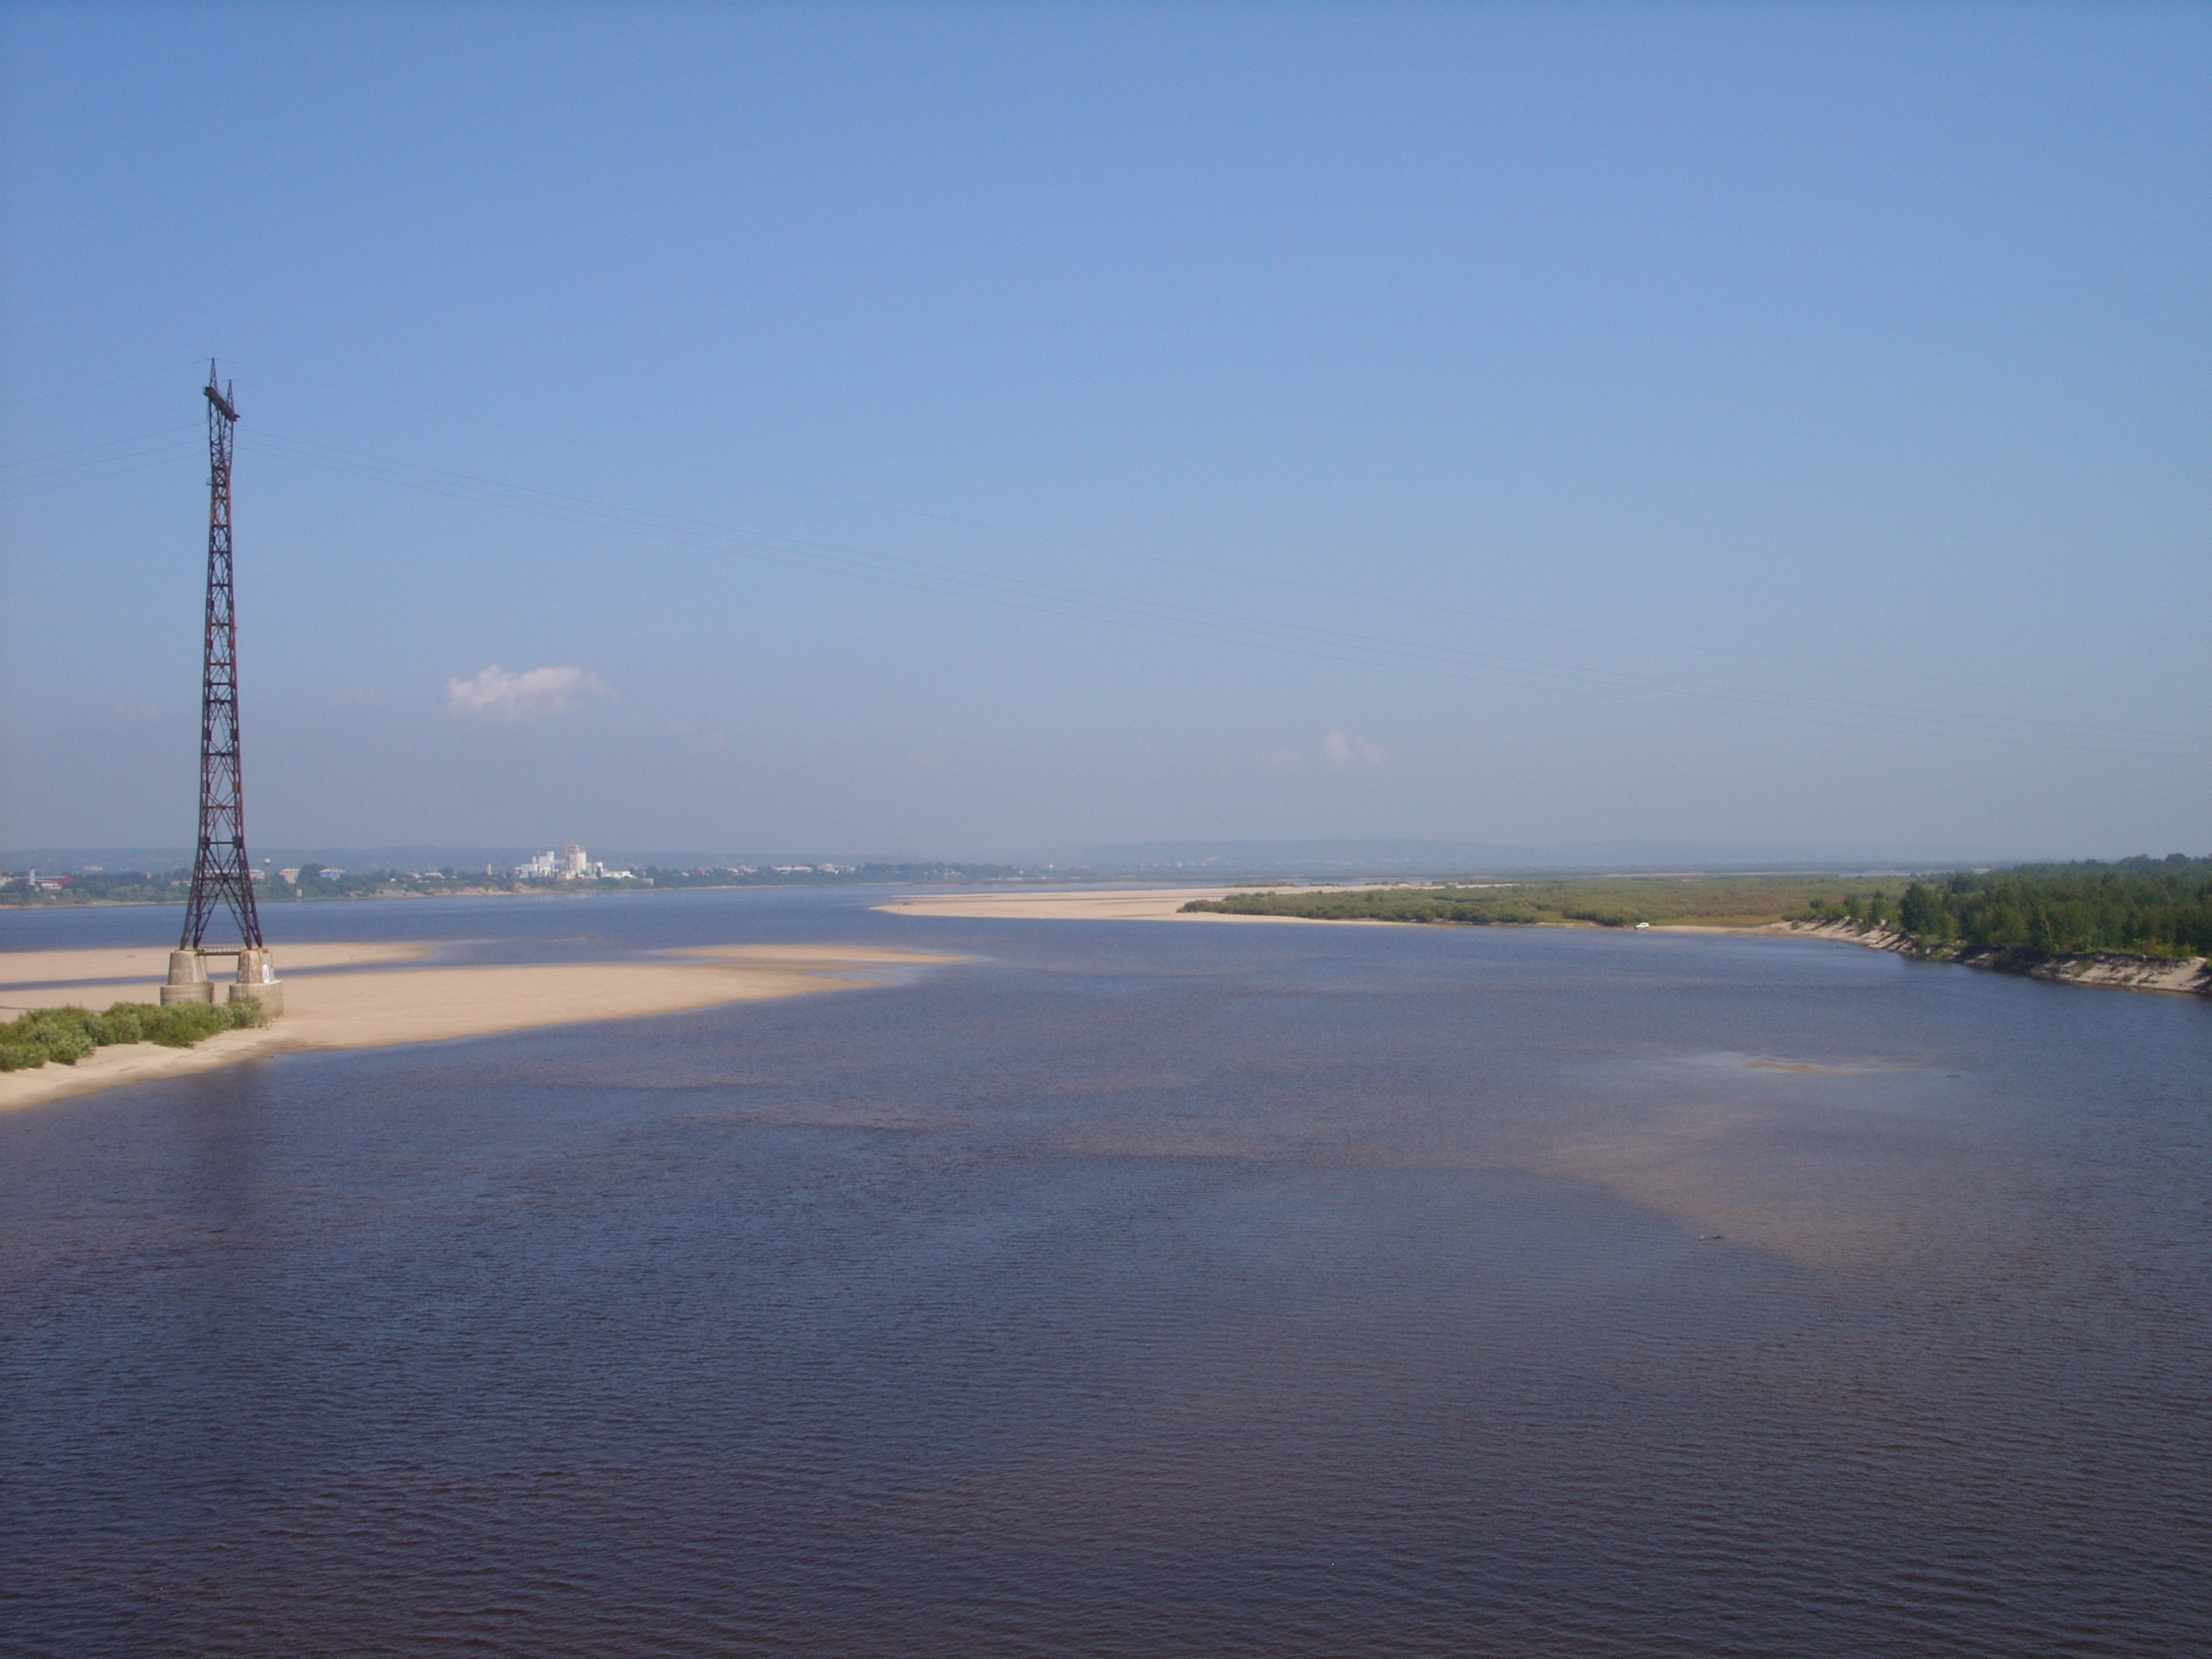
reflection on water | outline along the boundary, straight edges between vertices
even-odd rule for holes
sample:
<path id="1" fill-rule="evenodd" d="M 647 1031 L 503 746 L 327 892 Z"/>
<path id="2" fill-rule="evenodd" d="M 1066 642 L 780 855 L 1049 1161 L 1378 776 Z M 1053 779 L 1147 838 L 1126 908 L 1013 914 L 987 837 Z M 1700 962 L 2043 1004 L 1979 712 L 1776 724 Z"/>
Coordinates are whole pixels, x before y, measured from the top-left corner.
<path id="1" fill-rule="evenodd" d="M 752 939 L 896 944 L 986 957 L 878 991 L 379 1053 L 286 1058 L 0 1118 L 6 1485 L 0 1491 L 0 1648 L 27 1654 L 1095 1655 L 2188 1654 L 2212 1644 L 2206 1372 L 2212 1010 L 2195 1002 L 2044 986 L 1814 943 L 1469 931 L 915 921 L 816 894 L 308 908 L 288 923 L 479 941 L 466 951 L 518 961 Z"/>

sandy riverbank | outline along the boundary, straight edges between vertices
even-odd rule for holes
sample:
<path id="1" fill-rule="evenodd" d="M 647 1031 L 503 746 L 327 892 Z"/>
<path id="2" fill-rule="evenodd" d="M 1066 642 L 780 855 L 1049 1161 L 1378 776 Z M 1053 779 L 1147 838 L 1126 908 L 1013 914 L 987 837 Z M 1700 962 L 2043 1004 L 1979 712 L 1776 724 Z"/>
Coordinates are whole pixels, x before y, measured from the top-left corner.
<path id="1" fill-rule="evenodd" d="M 872 907 L 893 915 L 978 919 L 1166 921 L 1189 923 L 1253 923 L 1312 925 L 1317 919 L 1283 916 L 1238 915 L 1212 912 L 1183 913 L 1180 907 L 1194 900 L 1218 900 L 1235 893 L 1261 890 L 1248 887 L 1079 891 L 964 893 L 913 896 Z M 1349 925 L 1395 925 L 1376 920 L 1354 919 Z M 1339 921 L 1325 925 L 1348 925 Z"/>
<path id="2" fill-rule="evenodd" d="M 0 1111 L 133 1082 L 196 1072 L 278 1052 L 362 1048 L 450 1039 L 551 1025 L 681 1012 L 734 1002 L 864 988 L 881 982 L 884 969 L 957 962 L 963 958 L 878 947 L 737 946 L 668 952 L 669 960 L 611 963 L 404 969 L 368 973 L 322 973 L 285 978 L 286 1013 L 266 1028 L 224 1033 L 186 1050 L 143 1044 L 108 1046 L 78 1063 L 0 1074 Z M 0 955 L 0 1003 L 14 1008 L 74 1002 L 101 1009 L 116 1000 L 154 1000 L 153 981 L 118 986 L 108 969 L 127 965 L 121 951 L 12 952 Z M 278 947 L 277 969 L 343 966 L 422 958 L 428 946 L 407 945 Z M 51 982 L 62 957 L 78 970 L 74 989 Z"/>
<path id="3" fill-rule="evenodd" d="M 0 952 L 0 1019 L 34 1008 L 75 1005 L 102 1008 L 117 1000 L 155 1002 L 167 970 L 168 948 L 131 948 Z M 280 950 L 282 972 L 359 967 L 423 959 L 430 947 L 415 943 L 293 945 Z M 232 969 L 228 958 L 219 958 L 214 972 L 227 978 Z"/>
<path id="4" fill-rule="evenodd" d="M 2212 958 L 2172 962 L 2108 953 L 2047 957 L 2027 952 L 1994 951 L 1923 951 L 1905 936 L 1887 929 L 1863 930 L 1853 924 L 1780 921 L 1735 925 L 1662 921 L 1634 932 L 1636 937 L 1686 934 L 1781 938 L 1817 938 L 1976 968 L 2018 974 L 2063 984 L 2212 996 Z M 1152 921 L 1293 923 L 1318 926 L 1406 927 L 1423 924 L 1375 918 L 1316 918 L 1183 912 L 1180 907 L 1194 899 L 1216 899 L 1255 890 L 1249 887 L 930 895 L 914 896 L 873 907 L 890 914 L 981 919 L 1148 921 Z M 1588 921 L 1549 921 L 1528 925 L 1549 927 L 1595 927 Z"/>

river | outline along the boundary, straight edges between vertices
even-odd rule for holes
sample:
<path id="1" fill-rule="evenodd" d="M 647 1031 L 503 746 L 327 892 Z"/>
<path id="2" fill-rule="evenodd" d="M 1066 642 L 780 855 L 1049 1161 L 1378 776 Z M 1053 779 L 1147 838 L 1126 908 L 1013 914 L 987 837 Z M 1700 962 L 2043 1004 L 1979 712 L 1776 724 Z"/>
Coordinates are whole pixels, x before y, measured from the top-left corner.
<path id="1" fill-rule="evenodd" d="M 0 1115 L 0 1650 L 27 1656 L 2174 1656 L 2212 1651 L 2212 1005 L 2056 986 L 1814 941 L 1538 930 L 915 919 L 872 912 L 871 891 L 744 891 L 270 907 L 272 942 L 439 939 L 455 961 L 593 960 L 693 944 L 840 941 L 969 955 L 870 990 L 377 1052 L 287 1056 Z M 0 914 L 0 949 L 167 942 L 175 910 Z"/>

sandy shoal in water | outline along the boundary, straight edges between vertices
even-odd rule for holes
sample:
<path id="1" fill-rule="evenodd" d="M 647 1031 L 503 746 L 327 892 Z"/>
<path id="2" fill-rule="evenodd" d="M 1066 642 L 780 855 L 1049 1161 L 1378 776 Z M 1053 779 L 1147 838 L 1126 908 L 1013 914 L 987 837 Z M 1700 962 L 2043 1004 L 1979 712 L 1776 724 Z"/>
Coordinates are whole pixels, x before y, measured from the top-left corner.
<path id="1" fill-rule="evenodd" d="M 71 1004 L 101 1008 L 116 1000 L 155 1001 L 158 987 L 167 979 L 168 947 L 135 947 L 0 952 L 0 1019 L 29 1009 Z M 280 971 L 372 965 L 424 958 L 431 947 L 416 942 L 294 945 L 278 948 Z M 210 974 L 227 985 L 235 968 L 231 957 L 216 957 Z"/>
<path id="2" fill-rule="evenodd" d="M 1271 915 L 1238 915 L 1212 912 L 1183 913 L 1180 907 L 1194 900 L 1218 900 L 1236 893 L 1265 890 L 1244 887 L 1089 891 L 976 893 L 912 896 L 872 907 L 893 915 L 978 919 L 1158 921 L 1314 925 L 1323 919 Z M 1322 925 L 1393 925 L 1376 919 L 1330 919 Z"/>
<path id="3" fill-rule="evenodd" d="M 284 980 L 285 1014 L 265 1028 L 220 1034 L 185 1050 L 148 1043 L 106 1046 L 74 1066 L 55 1065 L 0 1074 L 0 1111 L 133 1082 L 192 1073 L 278 1052 L 357 1048 L 453 1039 L 543 1026 L 681 1012 L 729 1003 L 866 987 L 881 981 L 850 971 L 957 962 L 960 957 L 867 947 L 725 946 L 669 953 L 683 961 L 399 969 L 363 974 L 331 973 Z M 121 957 L 121 952 L 20 952 L 0 955 L 0 1003 L 14 999 L 26 963 L 31 974 L 48 978 L 54 957 Z M 150 984 L 137 997 L 108 986 L 95 998 L 83 989 L 49 1000 L 106 1006 L 114 1000 L 154 1000 Z M 279 974 L 292 965 L 307 966 L 318 946 L 279 947 L 275 951 Z M 428 946 L 319 947 L 397 952 L 370 960 L 419 958 Z"/>

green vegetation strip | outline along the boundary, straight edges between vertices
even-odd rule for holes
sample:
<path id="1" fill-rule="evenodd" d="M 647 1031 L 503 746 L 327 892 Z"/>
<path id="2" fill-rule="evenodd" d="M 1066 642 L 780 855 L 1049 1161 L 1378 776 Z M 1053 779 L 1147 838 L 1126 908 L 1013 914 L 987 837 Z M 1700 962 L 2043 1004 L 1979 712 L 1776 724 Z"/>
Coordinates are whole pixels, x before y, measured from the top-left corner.
<path id="1" fill-rule="evenodd" d="M 1717 877 L 1562 879 L 1489 886 L 1467 884 L 1242 893 L 1184 904 L 1184 911 L 1326 920 L 1366 920 L 1469 925 L 1760 926 L 1787 921 L 1840 921 L 1896 929 L 1928 951 L 2018 951 L 2054 955 L 2104 952 L 2171 958 L 2212 954 L 2212 859 L 2171 858 L 2020 866 L 1983 873 L 1959 873 L 1900 884 L 1898 878 Z"/>
<path id="2" fill-rule="evenodd" d="M 1580 923 L 1616 927 L 1648 924 L 1753 926 L 1776 921 L 1805 908 L 1832 882 L 1814 878 L 1696 878 L 1557 879 L 1492 886 L 1462 884 L 1334 890 L 1263 891 L 1187 902 L 1184 911 L 1332 920 L 1369 920 L 1485 926 L 1521 926 Z"/>
<path id="3" fill-rule="evenodd" d="M 74 1064 L 103 1045 L 149 1042 L 174 1048 L 186 1048 L 222 1031 L 266 1024 L 268 1015 L 257 1003 L 194 1004 L 165 1006 L 118 1001 L 103 1014 L 72 1006 L 30 1012 L 0 1027 L 0 1073 L 34 1068 L 50 1062 Z"/>

